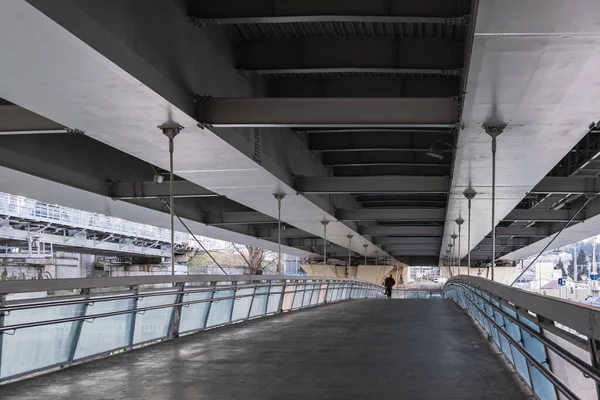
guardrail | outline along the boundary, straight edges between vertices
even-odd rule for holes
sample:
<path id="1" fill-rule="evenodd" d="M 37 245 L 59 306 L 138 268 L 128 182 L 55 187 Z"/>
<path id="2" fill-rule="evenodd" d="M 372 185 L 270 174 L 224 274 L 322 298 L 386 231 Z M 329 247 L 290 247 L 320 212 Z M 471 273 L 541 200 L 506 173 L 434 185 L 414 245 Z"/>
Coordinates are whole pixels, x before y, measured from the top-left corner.
<path id="1" fill-rule="evenodd" d="M 443 297 L 443 293 L 441 288 L 437 289 L 394 289 L 392 292 L 392 299 L 430 299 L 441 298 Z"/>
<path id="2" fill-rule="evenodd" d="M 92 230 L 133 237 L 170 243 L 170 230 L 108 216 L 42 202 L 27 198 L 6 193 L 0 193 L 0 214 L 16 218 L 27 219 L 42 222 L 67 226 L 80 229 Z M 189 234 L 181 232 L 175 232 L 175 243 L 180 244 L 193 242 Z"/>
<path id="3" fill-rule="evenodd" d="M 271 276 L 151 276 L 116 278 L 13 281 L 0 282 L 0 384 L 26 377 L 32 374 L 59 368 L 205 330 L 257 318 L 345 300 L 379 297 L 383 296 L 383 288 L 379 285 L 347 279 L 334 278 Z"/>
<path id="4" fill-rule="evenodd" d="M 477 277 L 457 276 L 449 280 L 444 288 L 444 297 L 453 299 L 475 319 L 534 393 L 539 399 L 599 399 L 600 392 L 600 309 L 581 304 L 528 292 Z"/>

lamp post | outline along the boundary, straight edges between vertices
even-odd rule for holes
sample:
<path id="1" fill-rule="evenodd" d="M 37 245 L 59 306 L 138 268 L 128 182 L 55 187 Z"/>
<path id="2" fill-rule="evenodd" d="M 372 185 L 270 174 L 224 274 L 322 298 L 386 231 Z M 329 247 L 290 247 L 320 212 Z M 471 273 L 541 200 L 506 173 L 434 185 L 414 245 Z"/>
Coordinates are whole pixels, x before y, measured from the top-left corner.
<path id="1" fill-rule="evenodd" d="M 450 259 L 450 266 L 451 276 L 453 276 L 452 268 L 453 264 L 453 257 L 454 256 L 450 257 L 450 253 L 449 255 Z M 448 253 L 452 252 L 453 244 L 454 243 L 448 243 Z"/>
<path id="2" fill-rule="evenodd" d="M 324 239 L 323 250 L 324 260 L 323 262 L 324 268 L 327 264 L 327 229 L 326 229 L 329 222 L 328 220 L 322 220 L 321 223 L 323 225 L 324 233 Z"/>
<path id="3" fill-rule="evenodd" d="M 170 215 L 171 245 L 171 269 L 172 275 L 175 275 L 174 243 L 174 194 L 173 190 L 174 178 L 174 138 L 179 134 L 183 127 L 177 123 L 173 122 L 168 122 L 158 127 L 169 140 L 169 157 L 170 165 L 169 200 Z"/>
<path id="4" fill-rule="evenodd" d="M 348 261 L 345 270 L 345 277 L 347 278 L 349 275 L 349 269 L 351 261 L 351 254 L 352 252 L 351 247 L 351 243 L 353 236 L 354 235 L 348 234 L 347 236 L 349 245 L 348 246 Z"/>
<path id="5" fill-rule="evenodd" d="M 274 196 L 277 201 L 278 207 L 278 256 L 277 271 L 279 275 L 283 275 L 283 270 L 281 262 L 281 203 L 286 194 L 283 193 L 275 193 Z"/>
<path id="6" fill-rule="evenodd" d="M 504 131 L 506 125 L 484 125 L 484 129 L 487 134 L 492 138 L 492 209 L 491 213 L 492 219 L 492 233 L 491 276 L 491 280 L 494 281 L 495 261 L 496 256 L 495 249 L 496 234 L 495 213 L 495 189 L 496 167 L 496 156 L 497 142 L 496 138 Z"/>
<path id="7" fill-rule="evenodd" d="M 450 254 L 451 250 L 450 249 L 446 249 L 447 258 L 448 266 L 450 272 L 450 276 L 452 276 L 452 273 L 450 263 Z"/>
<path id="8" fill-rule="evenodd" d="M 468 241 L 467 245 L 468 249 L 468 254 L 467 267 L 468 275 L 470 275 L 471 257 L 471 248 L 470 244 L 471 232 L 471 209 L 472 199 L 476 196 L 477 192 L 470 186 L 462 193 L 468 201 Z"/>
<path id="9" fill-rule="evenodd" d="M 460 217 L 455 220 L 458 226 L 458 267 L 460 273 L 461 261 L 461 227 L 465 220 Z"/>

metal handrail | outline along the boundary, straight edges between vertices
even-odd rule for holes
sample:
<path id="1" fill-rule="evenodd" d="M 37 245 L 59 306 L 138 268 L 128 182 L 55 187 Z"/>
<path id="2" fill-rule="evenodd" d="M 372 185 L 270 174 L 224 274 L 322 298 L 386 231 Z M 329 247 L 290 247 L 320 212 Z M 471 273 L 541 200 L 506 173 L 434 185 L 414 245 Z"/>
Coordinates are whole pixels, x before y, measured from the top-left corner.
<path id="1" fill-rule="evenodd" d="M 560 346 L 518 319 L 507 313 L 502 309 L 478 294 L 471 288 L 464 284 L 452 283 L 454 285 L 458 285 L 468 290 L 473 294 L 477 296 L 496 311 L 500 313 L 529 334 L 537 339 L 560 356 L 578 369 L 583 373 L 587 375 L 600 384 L 600 369 L 589 365 L 585 363 L 579 358 L 575 356 Z M 486 312 L 470 299 L 469 299 L 477 307 L 482 311 Z"/>
<path id="2" fill-rule="evenodd" d="M 582 334 L 588 337 L 600 340 L 600 329 L 595 330 L 595 324 L 590 324 L 590 320 L 600 321 L 600 309 L 581 303 L 576 303 L 562 299 L 545 296 L 512 287 L 480 277 L 459 275 L 449 279 L 446 286 L 456 283 L 464 283 L 476 287 L 504 300 L 542 316 L 548 319 L 569 327 Z"/>
<path id="3" fill-rule="evenodd" d="M 161 241 L 170 243 L 170 230 L 150 225 L 138 223 L 104 215 L 52 204 L 41 202 L 31 199 L 6 193 L 0 193 L 0 214 L 20 218 L 49 223 L 57 223 L 76 228 L 101 231 L 109 233 Z M 175 240 L 176 244 L 192 243 L 191 237 L 187 233 L 175 232 Z"/>
<path id="4" fill-rule="evenodd" d="M 108 287 L 124 287 L 178 283 L 234 282 L 247 281 L 272 281 L 277 280 L 281 281 L 296 280 L 300 281 L 313 280 L 328 282 L 360 282 L 350 278 L 318 277 L 292 277 L 284 275 L 177 275 L 161 275 L 159 276 L 143 276 L 96 278 L 60 279 L 44 280 L 0 281 L 0 294 L 17 293 L 27 293 L 53 291 L 64 291 L 80 289 L 92 289 Z"/>
<path id="5" fill-rule="evenodd" d="M 493 331 L 484 325 L 484 321 L 494 327 L 496 332 L 504 338 L 512 345 L 511 349 L 515 349 L 566 398 L 576 400 L 580 397 L 556 375 L 552 368 L 546 368 L 521 341 L 513 337 L 506 324 L 511 323 L 517 326 L 521 336 L 526 334 L 538 341 L 546 351 L 551 351 L 586 377 L 592 379 L 596 386 L 600 385 L 600 370 L 595 364 L 591 365 L 546 336 L 542 330 L 543 322 L 552 321 L 552 327 L 557 323 L 581 333 L 591 332 L 589 338 L 593 342 L 594 326 L 590 322 L 599 314 L 599 310 L 584 305 L 538 295 L 481 278 L 461 275 L 451 278 L 444 287 L 445 296 L 454 297 L 457 303 L 461 304 L 485 329 L 491 335 Z M 579 338 L 564 331 L 560 338 L 578 347 Z M 540 330 L 535 329 L 519 318 L 519 315 L 531 322 Z M 596 351 L 593 346 L 588 348 L 591 357 L 595 358 Z M 499 314 L 504 322 L 501 326 L 494 318 Z M 513 310 L 515 316 L 506 311 L 503 307 Z M 494 339 L 497 345 L 502 347 L 498 339 Z M 510 359 L 515 366 L 516 360 Z M 585 318 L 578 322 L 576 318 Z M 567 311 L 569 315 L 563 315 Z"/>

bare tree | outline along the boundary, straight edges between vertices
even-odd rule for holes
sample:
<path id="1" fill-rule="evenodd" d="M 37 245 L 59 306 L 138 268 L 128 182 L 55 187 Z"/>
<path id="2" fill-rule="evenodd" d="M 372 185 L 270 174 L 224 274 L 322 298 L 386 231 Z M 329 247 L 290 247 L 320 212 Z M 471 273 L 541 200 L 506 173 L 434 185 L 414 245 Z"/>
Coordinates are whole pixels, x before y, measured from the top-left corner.
<path id="1" fill-rule="evenodd" d="M 232 247 L 235 249 L 237 253 L 241 255 L 248 267 L 251 274 L 263 274 L 264 269 L 276 263 L 277 255 L 270 251 L 257 247 L 245 245 L 238 245 L 231 243 Z M 277 272 L 282 273 L 282 270 Z"/>

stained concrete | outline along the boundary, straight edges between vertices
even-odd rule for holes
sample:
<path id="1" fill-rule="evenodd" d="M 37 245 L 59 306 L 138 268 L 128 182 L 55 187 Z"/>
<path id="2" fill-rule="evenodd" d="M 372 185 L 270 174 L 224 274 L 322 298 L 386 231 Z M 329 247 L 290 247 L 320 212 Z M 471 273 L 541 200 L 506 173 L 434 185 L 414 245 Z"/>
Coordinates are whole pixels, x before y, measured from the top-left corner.
<path id="1" fill-rule="evenodd" d="M 0 398 L 4 400 L 45 399 L 84 399 L 88 400 L 131 399 L 147 400 L 162 399 L 237 399 L 257 400 L 274 399 L 478 399 L 523 399 L 532 397 L 464 312 L 450 300 L 389 300 L 385 299 L 346 302 L 259 320 L 206 332 L 1 387 Z"/>

